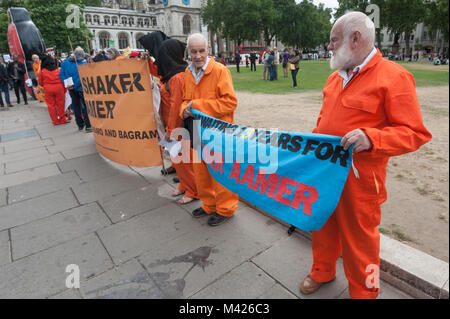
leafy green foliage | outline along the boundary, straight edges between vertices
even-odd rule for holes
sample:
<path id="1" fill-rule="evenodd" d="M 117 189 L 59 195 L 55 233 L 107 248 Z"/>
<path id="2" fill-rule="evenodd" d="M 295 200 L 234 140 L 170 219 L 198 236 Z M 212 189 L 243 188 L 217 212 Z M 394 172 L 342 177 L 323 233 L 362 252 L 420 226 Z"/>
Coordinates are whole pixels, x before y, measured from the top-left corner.
<path id="1" fill-rule="evenodd" d="M 87 40 L 93 37 L 86 25 L 85 25 L 82 13 L 86 3 L 93 5 L 100 1 L 76 0 L 52 0 L 50 6 L 48 0 L 2 0 L 0 3 L 0 26 L 5 32 L 0 33 L 0 51 L 5 52 L 9 51 L 6 32 L 8 24 L 7 17 L 7 9 L 11 7 L 23 7 L 28 10 L 33 21 L 42 34 L 46 47 L 55 47 L 58 52 L 67 52 L 72 50 L 68 39 L 70 37 L 73 47 L 80 46 L 87 50 Z M 78 5 L 80 8 L 80 23 L 79 28 L 68 29 L 66 25 L 66 19 L 72 12 L 66 12 L 66 8 L 70 4 Z"/>

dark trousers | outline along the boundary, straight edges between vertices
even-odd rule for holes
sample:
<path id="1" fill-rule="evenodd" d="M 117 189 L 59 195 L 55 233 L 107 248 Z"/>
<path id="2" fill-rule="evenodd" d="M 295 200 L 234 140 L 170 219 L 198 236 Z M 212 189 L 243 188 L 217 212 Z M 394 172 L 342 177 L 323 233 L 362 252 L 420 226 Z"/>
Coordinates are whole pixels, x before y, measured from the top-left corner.
<path id="1" fill-rule="evenodd" d="M 27 103 L 27 96 L 25 86 L 25 81 L 23 80 L 14 80 L 14 89 L 17 100 L 17 103 L 20 104 L 20 97 L 19 90 L 21 92 L 25 103 Z"/>
<path id="2" fill-rule="evenodd" d="M 77 125 L 78 125 L 79 129 L 83 129 L 84 127 L 88 128 L 92 127 L 91 126 L 87 112 L 86 105 L 84 99 L 83 92 L 76 91 L 72 89 L 73 90 L 69 90 L 69 93 L 71 97 L 72 101 L 72 105 Z"/>
<path id="3" fill-rule="evenodd" d="M 291 70 L 291 73 L 293 81 L 293 87 L 297 87 L 297 76 L 299 69 L 294 69 L 296 70 Z"/>
<path id="4" fill-rule="evenodd" d="M 251 71 L 256 71 L 256 61 L 252 61 L 251 64 Z"/>
<path id="5" fill-rule="evenodd" d="M 2 91 L 4 92 L 5 96 L 6 104 L 8 105 L 12 104 L 10 102 L 10 98 L 8 84 L 7 82 L 2 82 L 4 83 L 0 83 L 0 105 L 3 106 L 4 106 L 2 95 Z"/>
<path id="6" fill-rule="evenodd" d="M 236 63 L 236 67 L 238 74 L 240 71 L 240 63 Z"/>

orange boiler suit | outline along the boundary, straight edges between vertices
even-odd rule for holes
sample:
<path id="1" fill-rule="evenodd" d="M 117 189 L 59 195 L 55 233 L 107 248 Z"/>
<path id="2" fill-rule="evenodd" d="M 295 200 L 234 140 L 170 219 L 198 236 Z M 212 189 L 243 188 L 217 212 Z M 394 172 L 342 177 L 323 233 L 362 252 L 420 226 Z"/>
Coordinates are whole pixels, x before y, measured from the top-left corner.
<path id="1" fill-rule="evenodd" d="M 380 249 L 380 235 L 377 227 L 380 223 L 381 217 L 380 205 L 388 199 L 385 184 L 387 163 L 390 157 L 404 154 L 416 150 L 431 139 L 431 135 L 424 125 L 416 93 L 414 77 L 399 64 L 383 59 L 379 49 L 376 54 L 360 72 L 353 77 L 343 89 L 343 80 L 336 71 L 329 78 L 323 90 L 323 106 L 318 119 L 316 127 L 313 132 L 338 136 L 343 136 L 356 129 L 363 129 L 373 145 L 370 150 L 355 153 L 353 159 L 359 178 L 355 176 L 354 170 L 350 170 L 349 176 L 336 209 L 321 230 L 312 232 L 313 263 L 310 274 L 311 278 L 317 282 L 328 282 L 336 276 L 336 262 L 342 253 L 345 274 L 349 284 L 349 293 L 352 298 L 374 299 L 378 296 L 379 287 L 373 283 L 379 283 Z"/>
<path id="2" fill-rule="evenodd" d="M 48 111 L 53 124 L 58 125 L 67 123 L 65 115 L 65 89 L 63 83 L 59 77 L 60 68 L 50 71 L 46 69 L 41 69 L 38 80 L 40 85 L 44 88 L 45 100 L 48 107 Z"/>
<path id="3" fill-rule="evenodd" d="M 193 101 L 192 107 L 210 116 L 230 123 L 234 123 L 234 111 L 237 106 L 237 99 L 234 90 L 230 71 L 226 67 L 219 63 L 215 62 L 213 58 L 209 56 L 209 62 L 198 84 L 196 82 L 190 69 L 186 68 L 183 95 L 183 103 L 180 110 L 179 116 L 183 119 L 183 111 L 186 109 L 188 102 Z M 216 213 L 223 216 L 228 217 L 233 216 L 236 210 L 239 197 L 224 187 L 212 178 L 204 161 L 199 161 L 195 149 L 193 154 L 198 160 L 193 164 L 199 199 L 202 201 L 202 208 L 208 214 Z"/>
<path id="4" fill-rule="evenodd" d="M 174 129 L 182 127 L 182 120 L 179 116 L 180 107 L 183 101 L 182 98 L 185 73 L 181 72 L 171 77 L 168 84 L 169 92 L 167 90 L 166 83 L 161 83 L 160 91 L 161 97 L 161 107 L 160 109 L 162 118 L 165 126 L 166 132 L 170 135 Z M 172 161 L 172 167 L 174 167 L 177 173 L 180 182 L 178 190 L 185 192 L 186 197 L 198 199 L 197 189 L 195 179 L 192 161 L 192 151 L 189 158 L 191 158 L 189 163 L 182 162 L 177 164 Z"/>

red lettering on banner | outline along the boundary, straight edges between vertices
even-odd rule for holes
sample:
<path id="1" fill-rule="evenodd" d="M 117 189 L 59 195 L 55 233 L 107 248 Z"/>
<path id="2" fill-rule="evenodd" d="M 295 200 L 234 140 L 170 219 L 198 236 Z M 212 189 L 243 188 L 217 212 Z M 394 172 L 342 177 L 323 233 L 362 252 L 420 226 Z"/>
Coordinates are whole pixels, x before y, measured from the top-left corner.
<path id="1" fill-rule="evenodd" d="M 312 212 L 312 204 L 317 201 L 319 197 L 319 193 L 318 192 L 315 188 L 305 184 L 299 183 L 295 194 L 294 197 L 291 207 L 295 209 L 299 209 L 300 204 L 303 203 L 303 213 L 307 214 L 307 215 L 311 216 Z M 304 194 L 307 192 L 309 195 Z"/>
<path id="2" fill-rule="evenodd" d="M 289 185 L 295 187 L 293 188 L 297 187 L 298 183 L 298 182 L 289 178 L 283 177 L 281 177 L 281 178 L 276 195 L 274 196 L 274 200 L 275 200 L 287 206 L 291 206 L 291 201 L 283 196 L 284 194 L 288 195 L 288 196 L 292 194 L 293 190 L 293 189 L 286 187 Z"/>
<path id="3" fill-rule="evenodd" d="M 254 177 L 254 166 L 250 164 L 249 164 L 240 182 L 241 184 L 248 183 L 248 188 L 253 189 Z"/>
<path id="4" fill-rule="evenodd" d="M 237 160 L 234 164 L 230 174 L 229 179 L 233 179 L 233 177 L 236 178 L 236 182 L 239 183 L 240 183 L 240 164 Z"/>
<path id="5" fill-rule="evenodd" d="M 267 196 L 271 198 L 274 196 L 279 179 L 279 175 L 274 173 L 275 174 L 270 174 L 266 179 L 265 176 L 268 176 L 267 175 L 264 170 L 260 169 L 257 175 L 253 190 L 258 191 L 259 187 L 260 186 L 261 186 L 260 191 L 261 194 L 265 194 L 268 188 L 269 188 L 269 192 L 268 192 Z"/>

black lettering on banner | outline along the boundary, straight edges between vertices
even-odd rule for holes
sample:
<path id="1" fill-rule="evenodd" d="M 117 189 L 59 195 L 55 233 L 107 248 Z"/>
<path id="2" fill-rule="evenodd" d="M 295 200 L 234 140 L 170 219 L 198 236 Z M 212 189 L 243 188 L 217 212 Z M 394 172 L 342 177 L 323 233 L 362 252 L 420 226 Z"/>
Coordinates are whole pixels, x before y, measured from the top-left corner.
<path id="1" fill-rule="evenodd" d="M 105 101 L 105 104 L 107 109 L 107 113 L 106 117 L 112 119 L 114 119 L 113 111 L 116 105 L 117 104 L 113 101 Z"/>
<path id="2" fill-rule="evenodd" d="M 100 106 L 103 105 L 103 101 L 96 101 L 96 109 L 98 117 L 99 118 L 106 118 L 106 114 L 102 113 L 105 111 L 105 108 Z"/>
<path id="3" fill-rule="evenodd" d="M 115 83 L 115 80 L 117 76 L 118 75 L 114 74 L 110 76 L 106 75 L 105 78 L 107 89 L 108 94 L 112 94 L 112 89 L 114 89 L 115 93 L 120 94 L 121 94 L 120 90 L 118 88 Z"/>
<path id="4" fill-rule="evenodd" d="M 320 144 L 319 141 L 313 140 L 307 140 L 307 143 L 303 152 L 302 151 L 302 155 L 306 155 L 309 151 L 314 150 L 315 150 L 315 146 Z"/>
<path id="5" fill-rule="evenodd" d="M 119 77 L 122 90 L 122 93 L 127 93 L 128 91 L 127 86 L 129 86 L 132 82 L 127 80 L 129 77 L 130 79 L 130 74 L 119 74 Z"/>
<path id="6" fill-rule="evenodd" d="M 287 145 L 291 138 L 291 135 L 289 134 L 281 134 L 278 140 L 278 144 L 279 148 L 281 144 L 282 149 L 284 149 L 284 151 L 287 147 Z"/>
<path id="7" fill-rule="evenodd" d="M 97 76 L 97 94 L 106 94 L 106 91 L 105 86 L 102 80 L 101 76 Z"/>
<path id="8" fill-rule="evenodd" d="M 321 160 L 327 160 L 333 155 L 334 151 L 333 145 L 329 143 L 323 143 L 316 149 L 315 153 L 316 157 Z M 325 149 L 325 154 L 322 154 L 322 150 Z"/>
<path id="9" fill-rule="evenodd" d="M 133 73 L 133 81 L 132 85 L 130 89 L 130 92 L 132 92 L 133 83 L 139 92 L 140 91 L 145 91 L 144 87 L 142 86 L 140 82 L 141 80 L 141 73 Z"/>
<path id="10" fill-rule="evenodd" d="M 159 138 L 159 135 L 157 130 L 152 131 L 154 132 L 150 131 L 149 130 L 150 136 L 150 138 Z"/>
<path id="11" fill-rule="evenodd" d="M 97 94 L 96 91 L 95 85 L 93 77 L 89 77 L 91 78 L 87 78 L 87 87 L 88 85 L 89 94 L 95 94 L 93 95 Z"/>
<path id="12" fill-rule="evenodd" d="M 291 145 L 288 146 L 288 150 L 292 152 L 296 152 L 300 151 L 301 147 L 301 143 L 303 140 L 304 139 L 300 136 L 293 136 L 290 141 Z"/>
<path id="13" fill-rule="evenodd" d="M 82 87 L 83 87 L 84 94 L 89 94 L 88 88 L 87 85 L 86 78 L 82 78 L 82 85 L 83 83 Z"/>
<path id="14" fill-rule="evenodd" d="M 334 151 L 333 157 L 332 157 L 331 161 L 332 163 L 336 163 L 337 159 L 340 159 L 340 165 L 344 167 L 347 167 L 347 161 L 350 154 L 349 152 L 344 150 L 342 146 L 338 145 L 337 145 Z"/>

